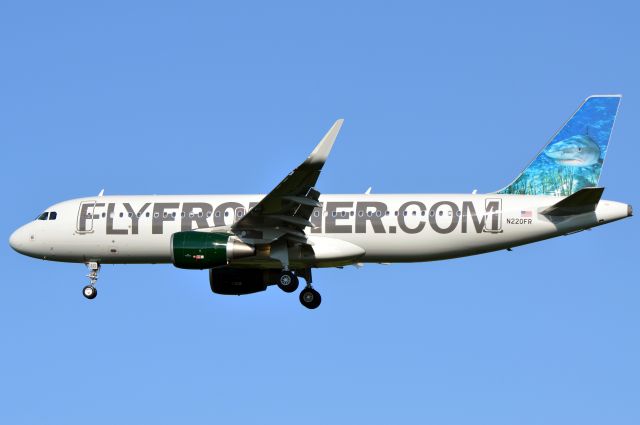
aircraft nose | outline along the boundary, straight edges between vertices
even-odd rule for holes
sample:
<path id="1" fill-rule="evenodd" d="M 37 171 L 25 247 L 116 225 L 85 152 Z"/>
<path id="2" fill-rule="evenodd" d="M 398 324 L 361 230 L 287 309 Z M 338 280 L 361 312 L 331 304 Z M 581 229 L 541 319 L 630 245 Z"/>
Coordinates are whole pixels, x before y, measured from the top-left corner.
<path id="1" fill-rule="evenodd" d="M 12 233 L 9 239 L 9 243 L 12 249 L 20 253 L 24 253 L 25 251 L 27 241 L 28 237 L 27 232 L 24 225 Z"/>

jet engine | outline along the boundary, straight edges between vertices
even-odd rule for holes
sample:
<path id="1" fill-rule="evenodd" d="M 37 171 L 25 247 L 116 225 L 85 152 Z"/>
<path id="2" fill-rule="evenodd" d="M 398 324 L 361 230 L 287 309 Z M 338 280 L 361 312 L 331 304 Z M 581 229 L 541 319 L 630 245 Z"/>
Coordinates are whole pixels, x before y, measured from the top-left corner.
<path id="1" fill-rule="evenodd" d="M 255 248 L 241 241 L 235 236 L 225 233 L 212 233 L 192 231 L 174 233 L 171 238 L 171 245 L 172 261 L 175 267 L 186 269 L 209 269 L 226 265 L 230 260 L 252 256 L 255 254 Z"/>
<path id="2" fill-rule="evenodd" d="M 265 270 L 253 269 L 241 269 L 226 267 L 217 268 L 209 270 L 209 279 L 212 292 L 223 295 L 242 295 L 249 294 L 266 290 L 269 278 L 269 272 Z"/>

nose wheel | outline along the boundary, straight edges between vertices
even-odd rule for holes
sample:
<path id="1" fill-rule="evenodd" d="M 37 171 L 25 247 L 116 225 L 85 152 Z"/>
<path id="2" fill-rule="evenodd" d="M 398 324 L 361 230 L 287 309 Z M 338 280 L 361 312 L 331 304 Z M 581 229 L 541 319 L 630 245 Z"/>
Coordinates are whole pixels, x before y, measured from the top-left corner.
<path id="1" fill-rule="evenodd" d="M 87 276 L 89 279 L 89 284 L 83 288 L 83 296 L 90 300 L 94 299 L 97 295 L 97 290 L 94 285 L 97 283 L 98 277 L 98 273 L 100 269 L 100 265 L 96 262 L 90 262 L 86 264 L 89 269 L 89 273 Z"/>
<path id="2" fill-rule="evenodd" d="M 94 299 L 97 295 L 97 290 L 93 285 L 88 285 L 83 288 L 83 294 L 85 298 L 90 299 Z"/>

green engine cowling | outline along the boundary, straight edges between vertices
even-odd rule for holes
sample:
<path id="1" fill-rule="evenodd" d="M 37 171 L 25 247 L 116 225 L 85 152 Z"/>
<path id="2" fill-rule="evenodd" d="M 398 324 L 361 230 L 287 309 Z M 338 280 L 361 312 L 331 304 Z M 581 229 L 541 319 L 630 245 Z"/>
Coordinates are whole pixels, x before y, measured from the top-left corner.
<path id="1" fill-rule="evenodd" d="M 190 231 L 176 233 L 172 235 L 171 242 L 172 261 L 175 267 L 186 269 L 209 269 L 225 265 L 231 260 L 251 256 L 255 254 L 255 247 L 244 243 L 231 234 L 223 233 L 214 233 Z"/>

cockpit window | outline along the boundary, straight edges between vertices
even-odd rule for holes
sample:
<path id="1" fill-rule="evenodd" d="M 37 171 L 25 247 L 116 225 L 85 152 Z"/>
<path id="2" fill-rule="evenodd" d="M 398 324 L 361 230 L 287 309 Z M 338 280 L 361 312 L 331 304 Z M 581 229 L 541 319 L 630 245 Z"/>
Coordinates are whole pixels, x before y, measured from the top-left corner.
<path id="1" fill-rule="evenodd" d="M 47 220 L 49 213 L 47 212 L 42 213 L 40 216 L 38 216 L 37 220 Z"/>
<path id="2" fill-rule="evenodd" d="M 55 220 L 57 217 L 57 212 L 53 211 L 54 212 L 50 212 L 49 216 L 49 220 Z"/>

